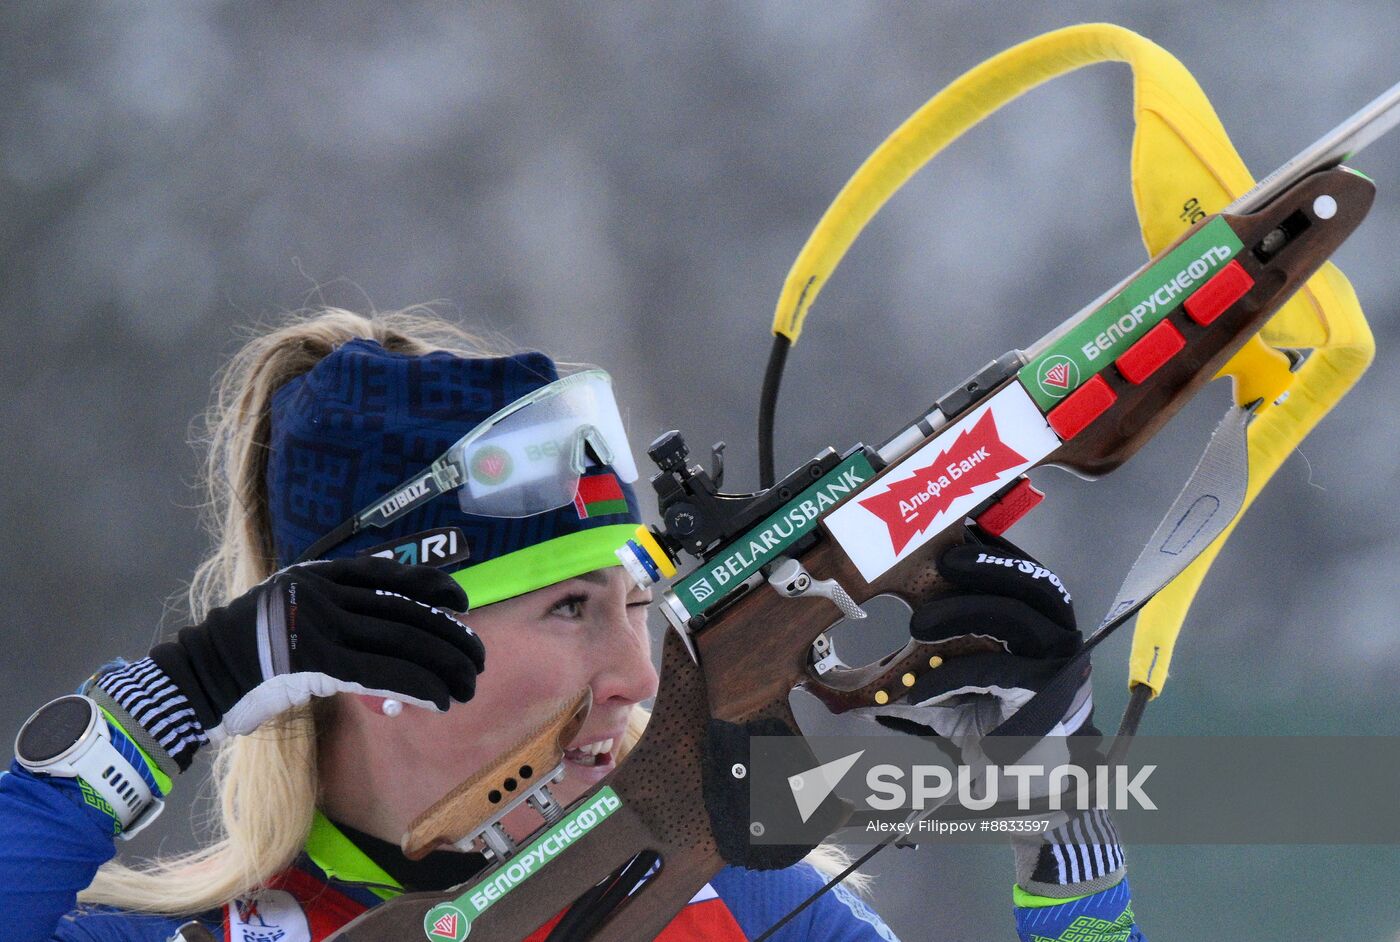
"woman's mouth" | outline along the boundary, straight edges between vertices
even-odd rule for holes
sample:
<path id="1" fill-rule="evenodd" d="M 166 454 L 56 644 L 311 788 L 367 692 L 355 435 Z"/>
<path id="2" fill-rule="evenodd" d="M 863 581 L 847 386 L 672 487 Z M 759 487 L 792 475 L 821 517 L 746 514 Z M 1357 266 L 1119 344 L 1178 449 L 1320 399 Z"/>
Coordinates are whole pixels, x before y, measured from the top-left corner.
<path id="1" fill-rule="evenodd" d="M 614 738 L 607 738 L 565 750 L 564 756 L 567 761 L 584 768 L 592 768 L 611 764 L 614 757 Z"/>

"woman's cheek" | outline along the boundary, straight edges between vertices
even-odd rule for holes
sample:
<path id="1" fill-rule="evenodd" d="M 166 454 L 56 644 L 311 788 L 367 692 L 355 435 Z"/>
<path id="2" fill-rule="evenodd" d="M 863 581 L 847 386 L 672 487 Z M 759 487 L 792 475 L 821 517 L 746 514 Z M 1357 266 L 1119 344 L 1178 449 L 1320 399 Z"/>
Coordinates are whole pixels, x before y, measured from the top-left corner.
<path id="1" fill-rule="evenodd" d="M 586 637 L 546 625 L 513 625 L 510 632 L 501 632 L 499 638 L 483 636 L 487 654 L 487 670 L 478 678 L 477 696 L 473 702 L 482 706 L 481 721 L 509 727 L 522 734 L 522 719 L 540 710 L 549 714 L 561 699 L 571 697 L 589 683 Z"/>

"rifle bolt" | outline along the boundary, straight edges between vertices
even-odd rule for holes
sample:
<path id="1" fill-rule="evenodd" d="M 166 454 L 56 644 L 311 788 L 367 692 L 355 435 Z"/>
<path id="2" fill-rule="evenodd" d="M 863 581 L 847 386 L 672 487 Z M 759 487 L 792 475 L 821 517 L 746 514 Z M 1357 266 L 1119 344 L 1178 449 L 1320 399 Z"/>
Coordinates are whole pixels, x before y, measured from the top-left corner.
<path id="1" fill-rule="evenodd" d="M 1265 235 L 1260 244 L 1259 251 L 1263 252 L 1266 256 L 1271 256 L 1276 253 L 1286 242 L 1288 237 L 1286 232 L 1281 228 L 1276 228 Z"/>

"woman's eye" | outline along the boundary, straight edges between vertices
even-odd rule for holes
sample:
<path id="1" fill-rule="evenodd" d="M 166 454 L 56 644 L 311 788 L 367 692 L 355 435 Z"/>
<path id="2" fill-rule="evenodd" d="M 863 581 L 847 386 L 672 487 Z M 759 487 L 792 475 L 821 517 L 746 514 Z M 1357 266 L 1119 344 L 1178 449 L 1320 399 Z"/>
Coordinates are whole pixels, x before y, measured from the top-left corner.
<path id="1" fill-rule="evenodd" d="M 551 607 L 550 614 L 568 618 L 577 618 L 582 615 L 586 597 L 581 595 L 573 595 L 560 600 Z"/>

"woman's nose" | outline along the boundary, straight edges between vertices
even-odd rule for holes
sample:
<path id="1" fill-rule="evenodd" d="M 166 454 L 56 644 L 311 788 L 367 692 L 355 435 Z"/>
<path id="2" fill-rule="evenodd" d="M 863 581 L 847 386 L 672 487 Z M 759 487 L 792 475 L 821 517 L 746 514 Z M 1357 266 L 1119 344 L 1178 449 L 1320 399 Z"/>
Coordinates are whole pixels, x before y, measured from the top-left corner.
<path id="1" fill-rule="evenodd" d="M 592 685 L 595 703 L 602 702 L 629 705 L 640 702 L 655 695 L 658 687 L 658 673 L 652 662 L 649 636 L 645 630 L 638 631 L 628 618 L 625 607 L 611 619 L 606 634 L 610 643 L 598 647 L 595 653 L 598 658 Z"/>

